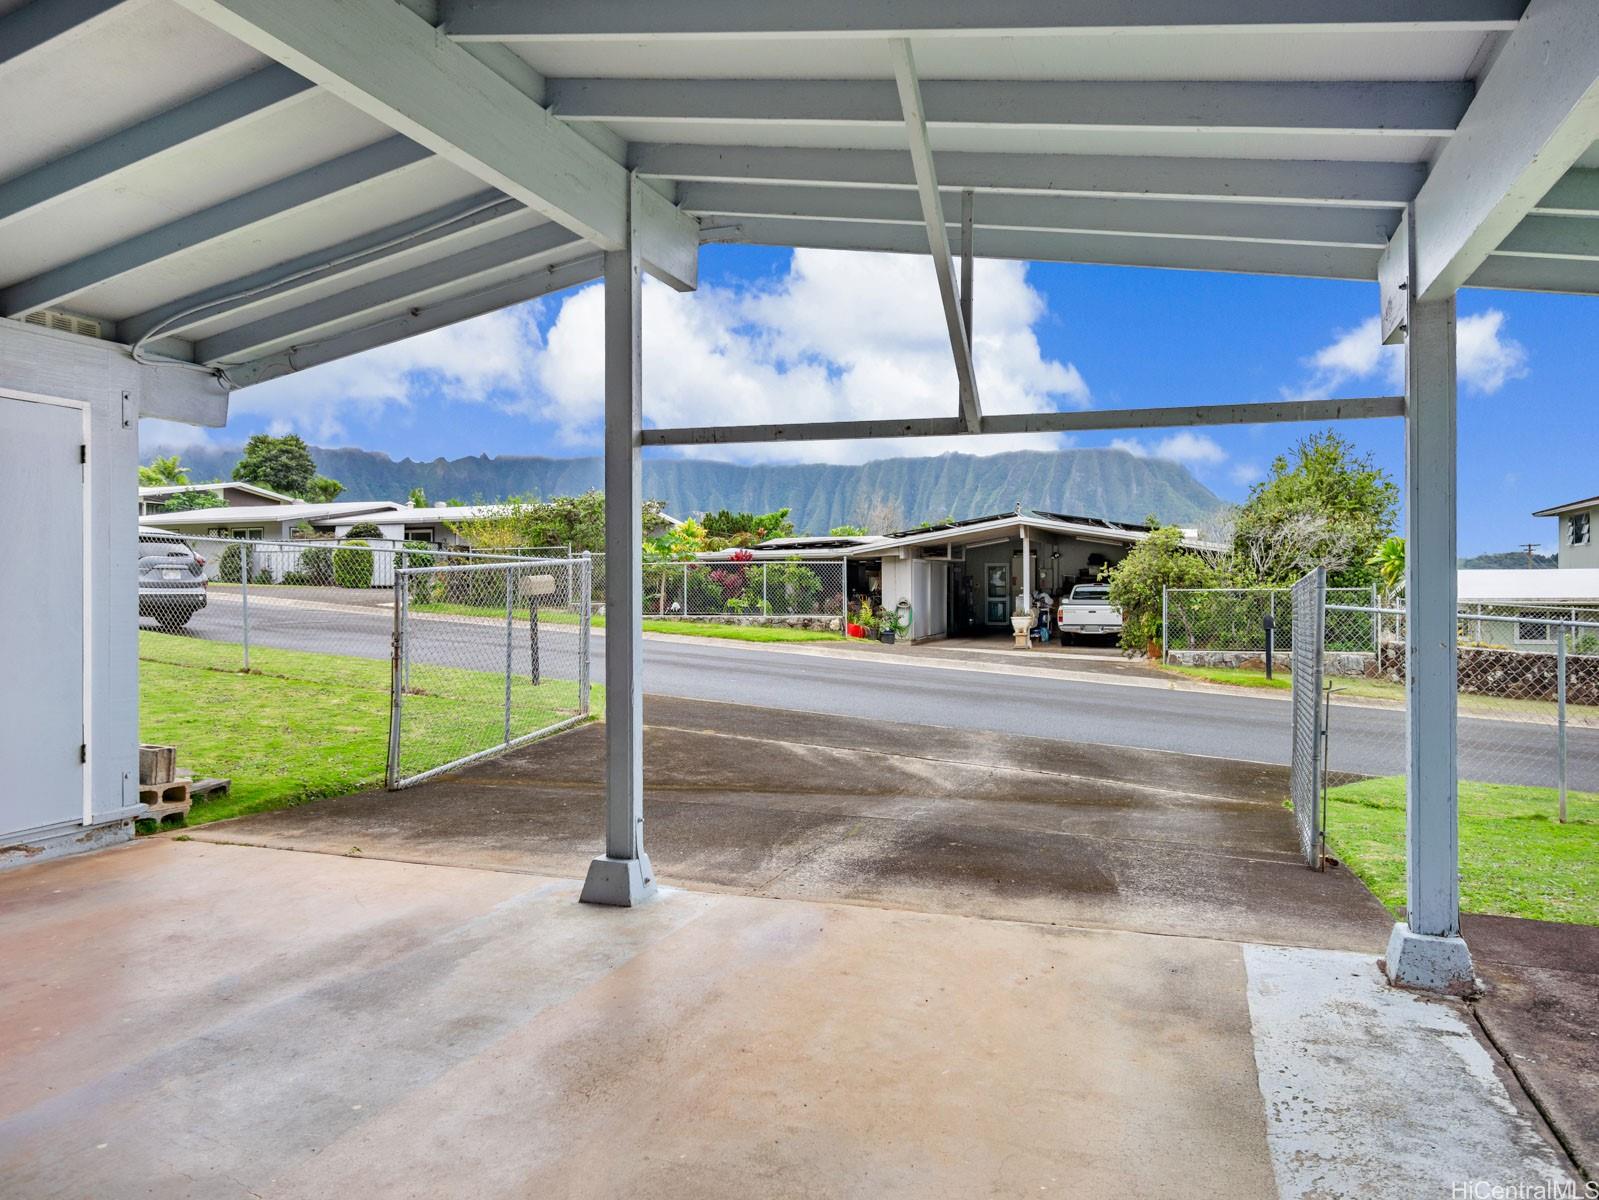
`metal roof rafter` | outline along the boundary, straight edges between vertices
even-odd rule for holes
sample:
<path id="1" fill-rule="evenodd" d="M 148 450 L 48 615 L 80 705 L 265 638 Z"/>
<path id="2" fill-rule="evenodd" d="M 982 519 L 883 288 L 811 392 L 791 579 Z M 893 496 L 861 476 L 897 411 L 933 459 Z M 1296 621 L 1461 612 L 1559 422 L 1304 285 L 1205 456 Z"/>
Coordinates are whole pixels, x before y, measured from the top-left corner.
<path id="1" fill-rule="evenodd" d="M 896 40 L 890 44 L 902 112 L 923 215 L 959 384 L 959 413 L 963 427 L 970 432 L 979 431 L 982 417 L 969 330 L 966 325 L 954 273 L 954 265 L 939 193 L 913 55 L 908 40 Z"/>
<path id="2" fill-rule="evenodd" d="M 337 5 L 318 0 L 177 0 L 181 5 L 260 52 L 306 76 L 351 105 L 602 248 L 615 250 L 629 240 L 629 171 L 466 50 L 443 37 L 423 19 L 395 0 L 347 0 Z M 659 194 L 644 188 L 638 201 L 645 207 L 635 222 L 647 267 L 679 290 L 691 290 L 697 282 L 698 224 Z"/>

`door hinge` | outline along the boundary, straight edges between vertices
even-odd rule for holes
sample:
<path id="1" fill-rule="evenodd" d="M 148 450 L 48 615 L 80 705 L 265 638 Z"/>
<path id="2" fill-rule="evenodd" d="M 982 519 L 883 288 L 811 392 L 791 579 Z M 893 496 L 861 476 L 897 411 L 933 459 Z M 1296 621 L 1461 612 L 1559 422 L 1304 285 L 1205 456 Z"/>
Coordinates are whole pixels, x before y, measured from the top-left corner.
<path id="1" fill-rule="evenodd" d="M 87 464 L 87 448 L 86 444 L 80 444 L 80 453 L 79 460 L 80 464 Z"/>
<path id="2" fill-rule="evenodd" d="M 79 752 L 79 760 L 80 764 L 87 764 L 87 748 L 86 743 L 80 743 Z"/>

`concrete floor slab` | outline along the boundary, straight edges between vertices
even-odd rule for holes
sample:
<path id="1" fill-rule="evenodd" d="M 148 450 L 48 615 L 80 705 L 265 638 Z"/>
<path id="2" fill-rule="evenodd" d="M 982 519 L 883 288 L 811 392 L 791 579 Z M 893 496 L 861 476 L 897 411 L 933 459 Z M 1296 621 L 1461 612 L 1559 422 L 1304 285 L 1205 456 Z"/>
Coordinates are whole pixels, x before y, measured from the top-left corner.
<path id="1" fill-rule="evenodd" d="M 29 1031 L 0 1064 L 0 1176 L 14 1197 L 261 1197 L 802 1196 L 1275 1195 L 1238 946 L 1216 941 L 1085 931 L 880 909 L 670 891 L 638 911 L 601 910 L 575 904 L 576 883 L 519 875 L 175 841 L 150 841 L 99 856 L 17 871 L 0 880 L 0 958 L 30 967 L 8 975 L 0 1001 L 5 1028 Z"/>
<path id="2" fill-rule="evenodd" d="M 652 698 L 646 704 L 646 842 L 659 877 L 667 883 L 769 896 L 847 901 L 935 912 L 1381 952 L 1393 920 L 1358 881 L 1340 868 L 1317 874 L 1300 865 L 1283 768 L 1182 754 L 884 723 L 695 701 Z M 599 844 L 603 729 L 592 725 L 401 793 L 370 793 L 198 828 L 194 837 L 343 854 L 354 845 L 367 855 L 581 877 Z"/>
<path id="3" fill-rule="evenodd" d="M 1389 987 L 1368 956 L 1252 945 L 1244 949 L 1256 1057 L 1278 1187 L 1284 1196 L 1338 1197 L 1488 1195 L 1558 1195 L 1556 1188 L 1578 1185 L 1567 1160 L 1549 1139 L 1535 1114 L 1518 1105 L 1494 1055 L 1477 1037 L 1470 1017 L 1460 1004 Z"/>

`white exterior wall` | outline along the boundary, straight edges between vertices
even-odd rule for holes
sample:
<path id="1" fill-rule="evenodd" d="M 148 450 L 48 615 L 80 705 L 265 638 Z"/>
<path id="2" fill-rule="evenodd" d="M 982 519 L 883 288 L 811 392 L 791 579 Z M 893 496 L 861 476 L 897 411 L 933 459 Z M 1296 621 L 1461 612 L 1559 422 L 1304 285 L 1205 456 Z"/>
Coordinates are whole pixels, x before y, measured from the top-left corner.
<path id="1" fill-rule="evenodd" d="M 110 837 L 132 836 L 129 809 L 138 804 L 138 643 L 137 639 L 138 417 L 142 414 L 216 425 L 225 422 L 226 396 L 208 377 L 197 372 L 139 366 L 121 347 L 0 320 L 0 391 L 88 402 L 90 418 L 87 476 L 89 554 L 86 715 L 91 825 L 102 826 Z M 37 847 L 46 845 L 48 831 L 19 829 L 9 816 L 0 790 L 0 837 L 33 847 L 0 857 L 0 866 L 15 861 L 38 861 Z M 77 849 L 104 842 L 104 836 L 85 838 L 81 786 L 61 789 L 72 801 L 64 805 L 59 820 L 71 838 L 59 849 Z M 30 681 L 0 672 L 0 688 L 28 690 Z M 7 448 L 0 445 L 0 470 L 5 470 Z M 59 620 L 77 622 L 79 614 L 61 614 Z"/>
<path id="2" fill-rule="evenodd" d="M 917 558 L 899 559 L 885 556 L 882 560 L 882 595 L 884 608 L 892 612 L 902 598 L 912 604 L 913 616 L 910 640 L 947 636 L 948 589 L 949 580 L 948 563 Z"/>
<path id="3" fill-rule="evenodd" d="M 1587 511 L 1589 522 L 1588 539 L 1585 544 L 1571 545 L 1572 523 L 1573 513 L 1562 514 L 1557 518 L 1559 534 L 1558 563 L 1561 569 L 1599 567 L 1599 532 L 1599 507 Z"/>

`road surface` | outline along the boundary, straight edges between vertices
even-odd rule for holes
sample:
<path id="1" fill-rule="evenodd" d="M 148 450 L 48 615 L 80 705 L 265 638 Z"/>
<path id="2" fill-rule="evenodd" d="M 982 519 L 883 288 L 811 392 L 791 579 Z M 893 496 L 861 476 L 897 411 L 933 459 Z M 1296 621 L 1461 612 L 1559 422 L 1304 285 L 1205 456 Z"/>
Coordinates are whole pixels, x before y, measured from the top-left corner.
<path id="1" fill-rule="evenodd" d="M 836 713 L 860 719 L 970 729 L 1286 764 L 1291 754 L 1287 693 L 1257 696 L 1083 680 L 858 657 L 802 653 L 710 639 L 693 643 L 645 638 L 645 691 L 753 706 Z M 387 659 L 390 654 L 392 609 L 386 604 L 306 607 L 275 599 L 251 603 L 251 645 Z M 1546 725 L 1465 717 L 1459 722 L 1462 778 L 1546 787 L 1555 785 L 1555 728 Z M 1330 723 L 1330 769 L 1378 776 L 1403 772 L 1405 723 L 1399 709 L 1335 702 Z M 499 671 L 506 654 L 505 627 L 477 619 L 412 616 L 412 670 L 425 672 L 428 663 Z M 545 622 L 541 628 L 540 661 L 545 678 L 575 678 L 578 628 Z M 1572 727 L 1569 731 L 1568 781 L 1573 789 L 1599 792 L 1599 730 Z M 192 620 L 186 635 L 236 643 L 241 632 L 237 599 L 214 591 L 211 604 Z M 529 670 L 525 617 L 512 628 L 513 670 Z M 594 682 L 603 681 L 603 631 L 593 631 Z"/>

